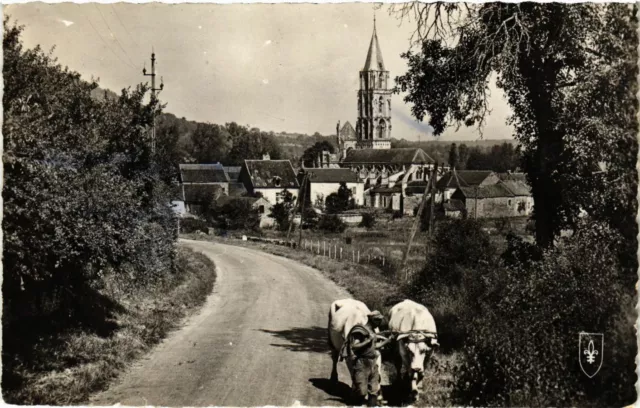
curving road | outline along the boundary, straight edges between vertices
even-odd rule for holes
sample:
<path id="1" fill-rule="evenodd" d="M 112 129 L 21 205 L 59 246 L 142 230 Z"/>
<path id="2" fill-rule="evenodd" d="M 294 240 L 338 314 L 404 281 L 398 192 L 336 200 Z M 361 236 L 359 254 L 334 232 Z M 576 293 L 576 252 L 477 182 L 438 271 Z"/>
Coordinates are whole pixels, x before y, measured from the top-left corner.
<path id="1" fill-rule="evenodd" d="M 328 349 L 326 329 L 329 305 L 335 299 L 349 297 L 348 293 L 313 269 L 287 259 L 246 248 L 201 241 L 180 240 L 186 245 L 209 256 L 216 264 L 218 276 L 214 290 L 199 313 L 188 320 L 183 328 L 175 332 L 121 377 L 118 383 L 92 399 L 92 405 L 108 405 L 203 406 L 326 405 L 343 405 L 351 385 L 345 363 L 339 364 L 340 386 L 330 387 L 328 381 L 331 365 Z"/>

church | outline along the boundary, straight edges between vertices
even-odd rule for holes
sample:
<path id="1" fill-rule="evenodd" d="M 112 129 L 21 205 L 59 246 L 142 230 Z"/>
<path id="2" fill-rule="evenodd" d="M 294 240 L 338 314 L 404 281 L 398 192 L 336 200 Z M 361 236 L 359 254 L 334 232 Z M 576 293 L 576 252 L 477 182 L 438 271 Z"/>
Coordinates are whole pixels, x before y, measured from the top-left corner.
<path id="1" fill-rule="evenodd" d="M 357 105 L 357 118 L 354 128 L 348 120 L 341 128 L 339 121 L 336 128 L 337 154 L 324 152 L 317 162 L 318 167 L 334 167 L 349 168 L 358 174 L 360 180 L 364 180 L 364 206 L 378 208 L 386 208 L 406 214 L 413 214 L 413 210 L 418 204 L 431 168 L 435 165 L 435 161 L 420 148 L 391 148 L 392 122 L 392 108 L 391 104 L 392 90 L 389 73 L 385 67 L 374 20 L 373 31 L 364 66 L 359 75 L 359 87 Z"/>

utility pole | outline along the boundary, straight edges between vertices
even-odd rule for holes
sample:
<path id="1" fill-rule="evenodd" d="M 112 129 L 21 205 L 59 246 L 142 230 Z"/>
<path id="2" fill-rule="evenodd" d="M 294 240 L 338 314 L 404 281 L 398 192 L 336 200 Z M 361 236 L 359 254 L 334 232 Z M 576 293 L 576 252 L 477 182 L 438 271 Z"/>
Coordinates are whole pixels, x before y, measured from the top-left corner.
<path id="1" fill-rule="evenodd" d="M 155 70 L 155 54 L 152 47 L 151 62 L 151 73 L 147 75 L 146 67 L 143 68 L 143 76 L 151 76 L 151 92 L 152 102 L 157 102 L 157 97 L 156 90 L 158 93 L 162 91 L 164 86 L 162 76 L 161 81 L 159 89 L 155 87 L 155 79 L 156 75 Z M 155 126 L 156 114 L 157 106 L 154 110 L 152 129 L 151 146 L 151 151 L 153 155 L 155 153 L 156 143 L 156 137 Z"/>
<path id="2" fill-rule="evenodd" d="M 304 212 L 306 198 L 307 186 L 308 181 L 309 183 L 310 177 L 310 173 L 307 173 L 303 179 L 302 193 L 301 212 L 300 220 L 299 237 L 298 246 L 299 248 L 302 240 L 302 231 Z"/>
<path id="3" fill-rule="evenodd" d="M 437 178 L 438 163 L 436 161 L 433 171 L 431 175 L 431 182 L 430 180 L 431 188 L 431 195 L 429 221 L 428 234 L 428 238 L 429 246 L 431 246 L 431 242 L 434 229 L 434 225 L 435 220 L 434 215 L 434 208 L 435 194 L 436 190 L 435 186 Z"/>
<path id="4" fill-rule="evenodd" d="M 411 229 L 409 238 L 402 262 L 403 268 L 405 268 L 405 281 L 408 277 L 408 272 L 405 267 L 407 262 L 412 244 L 420 222 L 422 214 L 425 204 L 427 196 L 431 190 L 431 181 L 434 177 L 431 177 L 428 182 L 423 193 L 422 198 L 420 203 Z"/>

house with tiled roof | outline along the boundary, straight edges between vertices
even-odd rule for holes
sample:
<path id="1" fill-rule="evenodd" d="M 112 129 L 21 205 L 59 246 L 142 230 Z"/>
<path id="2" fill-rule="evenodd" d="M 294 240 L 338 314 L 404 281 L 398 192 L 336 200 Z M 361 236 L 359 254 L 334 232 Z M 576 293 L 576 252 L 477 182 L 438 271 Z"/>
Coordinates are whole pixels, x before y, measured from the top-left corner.
<path id="1" fill-rule="evenodd" d="M 239 175 L 239 181 L 243 183 L 248 195 L 253 196 L 259 194 L 272 204 L 276 204 L 281 201 L 283 192 L 285 189 L 297 198 L 299 190 L 299 182 L 290 160 L 271 160 L 266 158 L 262 160 L 245 160 Z"/>
<path id="2" fill-rule="evenodd" d="M 533 200 L 527 185 L 520 181 L 516 180 L 497 181 L 497 183 L 485 185 L 479 184 L 471 186 L 461 186 L 454 191 L 449 202 L 458 201 L 463 203 L 468 217 L 475 218 L 492 218 L 530 216 L 533 209 Z"/>
<path id="3" fill-rule="evenodd" d="M 484 186 L 494 184 L 500 181 L 499 176 L 494 172 L 490 170 L 455 170 L 455 169 L 446 173 L 437 181 L 436 186 L 440 203 L 450 199 L 454 191 L 460 187 L 465 187 Z"/>
<path id="4" fill-rule="evenodd" d="M 351 192 L 356 205 L 363 205 L 364 193 L 364 182 L 357 173 L 347 168 L 306 168 L 301 170 L 300 175 L 309 174 L 309 191 L 304 193 L 308 195 L 309 202 L 314 205 L 319 204 L 324 204 L 324 200 L 332 193 L 337 193 L 343 182 Z"/>
<path id="5" fill-rule="evenodd" d="M 223 167 L 220 163 L 214 163 L 210 164 L 179 164 L 180 187 L 184 204 L 185 212 L 194 214 L 200 212 L 204 206 L 210 204 L 211 200 L 216 200 L 219 196 L 228 194 L 229 188 L 229 178 Z"/>

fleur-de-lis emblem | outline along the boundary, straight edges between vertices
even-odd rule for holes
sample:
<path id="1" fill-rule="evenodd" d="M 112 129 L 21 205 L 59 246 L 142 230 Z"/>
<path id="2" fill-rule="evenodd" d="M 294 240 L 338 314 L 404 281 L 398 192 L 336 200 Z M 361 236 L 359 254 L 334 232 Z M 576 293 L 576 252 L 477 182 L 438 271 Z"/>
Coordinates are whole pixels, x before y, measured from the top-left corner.
<path id="1" fill-rule="evenodd" d="M 585 332 L 579 334 L 579 361 L 581 369 L 588 377 L 593 378 L 599 371 L 602 366 L 603 361 L 604 343 L 604 336 L 600 333 L 583 333 Z"/>
<path id="2" fill-rule="evenodd" d="M 587 362 L 592 365 L 595 361 L 596 356 L 599 354 L 598 350 L 595 350 L 595 346 L 593 340 L 590 340 L 588 345 L 588 349 L 584 350 L 583 354 L 587 356 Z"/>

